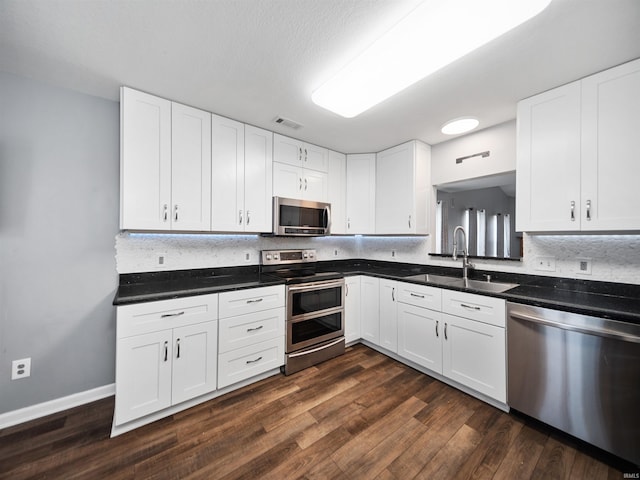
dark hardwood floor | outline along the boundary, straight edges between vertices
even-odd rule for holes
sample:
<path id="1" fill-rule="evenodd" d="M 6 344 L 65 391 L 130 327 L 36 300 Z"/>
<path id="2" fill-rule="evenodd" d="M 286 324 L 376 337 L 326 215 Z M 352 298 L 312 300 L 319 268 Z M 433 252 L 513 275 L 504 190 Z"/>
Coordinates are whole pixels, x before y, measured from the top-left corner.
<path id="1" fill-rule="evenodd" d="M 507 414 L 359 344 L 348 349 L 345 355 L 288 377 L 275 376 L 113 439 L 109 438 L 113 407 L 113 397 L 18 426 L 0 430 L 0 478 L 12 480 L 34 478 L 63 479 L 318 479 L 419 479 L 482 478 L 505 479 L 620 479 L 628 471 L 583 444 L 518 416 Z"/>

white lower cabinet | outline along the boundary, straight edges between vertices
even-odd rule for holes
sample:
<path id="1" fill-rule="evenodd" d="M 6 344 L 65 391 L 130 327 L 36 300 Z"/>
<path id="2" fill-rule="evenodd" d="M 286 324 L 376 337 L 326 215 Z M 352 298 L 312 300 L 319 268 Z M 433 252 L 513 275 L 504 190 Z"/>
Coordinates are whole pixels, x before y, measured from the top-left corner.
<path id="1" fill-rule="evenodd" d="M 345 303 L 344 307 L 345 319 L 345 339 L 346 343 L 354 342 L 361 338 L 361 276 L 345 277 Z"/>
<path id="2" fill-rule="evenodd" d="M 114 416 L 114 425 L 120 425 L 216 390 L 217 368 L 217 294 L 122 306 L 117 308 L 116 387 L 116 402 Z"/>
<path id="3" fill-rule="evenodd" d="M 285 287 L 281 285 L 220 293 L 220 323 L 218 369 L 218 389 L 223 388 L 284 365 L 285 337 Z"/>
<path id="4" fill-rule="evenodd" d="M 506 397 L 505 300 L 468 293 L 398 282 L 399 296 L 397 311 L 398 323 L 398 355 L 473 390 L 504 404 Z"/>
<path id="5" fill-rule="evenodd" d="M 379 292 L 379 279 L 367 276 L 361 276 L 360 290 L 361 300 L 360 304 L 361 310 L 360 324 L 361 328 L 361 338 L 370 342 L 376 345 L 380 344 L 380 331 Z"/>
<path id="6" fill-rule="evenodd" d="M 397 335 L 398 331 L 396 303 L 398 292 L 398 282 L 394 280 L 380 279 L 379 284 L 379 310 L 380 332 L 379 345 L 384 348 L 392 352 L 397 353 L 398 341 Z"/>

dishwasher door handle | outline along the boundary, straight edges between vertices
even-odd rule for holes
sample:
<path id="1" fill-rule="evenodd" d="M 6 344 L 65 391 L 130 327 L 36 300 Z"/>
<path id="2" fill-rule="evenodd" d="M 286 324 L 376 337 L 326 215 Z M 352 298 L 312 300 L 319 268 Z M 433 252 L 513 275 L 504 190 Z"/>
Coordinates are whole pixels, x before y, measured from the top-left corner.
<path id="1" fill-rule="evenodd" d="M 609 329 L 579 326 L 548 320 L 534 316 L 533 316 L 512 311 L 508 314 L 512 318 L 561 329 L 571 331 L 592 335 L 605 337 L 628 342 L 636 343 L 640 343 L 640 336 L 630 334 Z"/>

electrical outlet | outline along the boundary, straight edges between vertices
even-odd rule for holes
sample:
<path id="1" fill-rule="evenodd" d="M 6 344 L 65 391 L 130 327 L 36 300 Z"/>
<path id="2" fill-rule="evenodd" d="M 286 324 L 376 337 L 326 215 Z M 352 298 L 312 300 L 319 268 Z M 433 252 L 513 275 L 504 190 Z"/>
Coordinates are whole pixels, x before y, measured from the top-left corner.
<path id="1" fill-rule="evenodd" d="M 248 263 L 249 262 L 251 261 L 251 252 L 247 251 L 245 251 L 243 255 L 244 261 Z"/>
<path id="2" fill-rule="evenodd" d="M 396 252 L 397 251 L 393 250 L 391 252 L 391 257 L 394 258 L 395 258 L 396 254 Z"/>
<path id="3" fill-rule="evenodd" d="M 338 256 L 338 251 L 336 248 L 334 251 L 334 256 Z"/>
<path id="4" fill-rule="evenodd" d="M 588 258 L 578 258 L 577 261 L 575 273 L 580 274 L 587 275 L 591 275 L 592 271 L 592 259 Z"/>
<path id="5" fill-rule="evenodd" d="M 535 262 L 535 270 L 542 271 L 552 271 L 550 272 L 556 271 L 556 257 L 545 257 L 539 256 L 541 257 L 536 257 Z"/>
<path id="6" fill-rule="evenodd" d="M 167 261 L 167 257 L 166 253 L 159 253 L 157 259 L 157 265 L 160 266 L 165 266 Z"/>
<path id="7" fill-rule="evenodd" d="M 15 380 L 29 377 L 31 369 L 31 358 L 23 358 L 25 359 L 15 360 L 12 363 L 12 372 L 11 379 Z"/>

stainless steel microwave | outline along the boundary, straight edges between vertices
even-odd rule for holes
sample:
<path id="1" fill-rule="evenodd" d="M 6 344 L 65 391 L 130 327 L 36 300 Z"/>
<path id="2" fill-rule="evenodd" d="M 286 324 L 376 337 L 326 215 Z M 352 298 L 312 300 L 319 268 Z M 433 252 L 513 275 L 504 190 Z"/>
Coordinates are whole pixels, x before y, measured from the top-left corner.
<path id="1" fill-rule="evenodd" d="M 329 203 L 302 200 L 279 197 L 275 196 L 273 200 L 273 235 L 280 236 L 321 236 L 330 234 L 331 214 L 331 207 Z"/>

